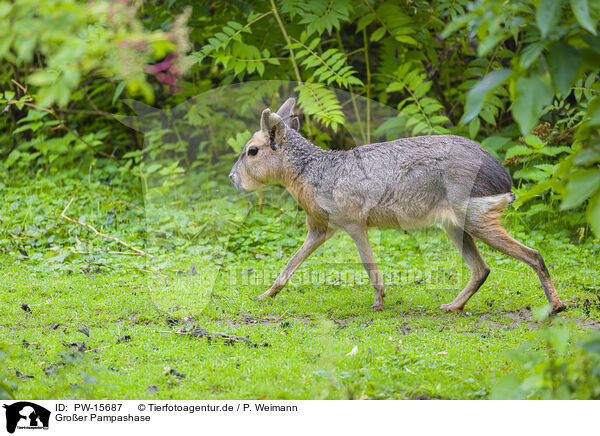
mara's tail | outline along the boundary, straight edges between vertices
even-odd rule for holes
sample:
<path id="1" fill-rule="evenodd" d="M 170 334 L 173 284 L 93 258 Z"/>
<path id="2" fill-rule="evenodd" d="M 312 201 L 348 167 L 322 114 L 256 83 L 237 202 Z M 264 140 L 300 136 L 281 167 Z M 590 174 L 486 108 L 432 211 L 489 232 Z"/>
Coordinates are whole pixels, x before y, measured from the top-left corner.
<path id="1" fill-rule="evenodd" d="M 515 200 L 515 195 L 511 192 L 501 194 L 482 197 L 478 197 L 470 198 L 468 206 L 465 215 L 465 225 L 464 227 L 467 232 L 476 229 L 484 232 L 486 228 L 494 227 L 499 225 L 499 219 L 503 212 L 504 208 Z"/>

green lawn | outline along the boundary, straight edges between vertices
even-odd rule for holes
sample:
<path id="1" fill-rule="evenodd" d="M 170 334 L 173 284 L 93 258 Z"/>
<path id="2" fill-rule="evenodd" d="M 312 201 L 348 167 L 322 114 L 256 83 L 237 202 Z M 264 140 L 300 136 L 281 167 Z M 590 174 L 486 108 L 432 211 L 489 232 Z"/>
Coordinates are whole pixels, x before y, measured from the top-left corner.
<path id="1" fill-rule="evenodd" d="M 528 343 L 535 348 L 538 323 L 531 314 L 546 303 L 535 273 L 524 265 L 481 246 L 492 271 L 486 283 L 468 304 L 466 314 L 444 313 L 436 307 L 451 300 L 466 282 L 468 271 L 442 232 L 431 230 L 408 234 L 391 231 L 370 233 L 378 261 L 389 283 L 383 312 L 370 311 L 373 292 L 349 236 L 338 234 L 305 263 L 287 287 L 274 299 L 259 302 L 252 299 L 268 288 L 271 279 L 294 251 L 290 246 L 261 255 L 260 245 L 252 254 L 226 257 L 220 268 L 202 258 L 192 256 L 169 263 L 169 253 L 143 263 L 138 257 L 113 255 L 100 266 L 51 271 L 5 253 L 0 260 L 0 340 L 3 346 L 2 374 L 16 386 L 16 398 L 208 399 L 405 398 L 488 398 L 492 386 L 504 375 L 526 371 L 506 358 L 506 352 Z M 569 301 L 569 309 L 559 315 L 577 332 L 600 327 L 600 264 L 597 244 L 571 245 L 565 234 L 523 233 L 515 235 L 542 251 L 561 298 Z M 175 333 L 193 327 L 249 338 L 254 344 Z M 302 229 L 290 231 L 300 241 Z M 77 330 L 86 326 L 90 337 Z"/>

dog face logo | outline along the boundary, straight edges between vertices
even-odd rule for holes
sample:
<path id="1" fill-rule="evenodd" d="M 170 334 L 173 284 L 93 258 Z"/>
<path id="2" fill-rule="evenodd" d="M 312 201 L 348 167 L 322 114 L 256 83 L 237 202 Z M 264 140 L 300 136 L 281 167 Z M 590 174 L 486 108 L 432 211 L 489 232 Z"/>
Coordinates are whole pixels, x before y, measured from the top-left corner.
<path id="1" fill-rule="evenodd" d="M 2 405 L 6 410 L 6 428 L 9 433 L 14 433 L 16 428 L 23 429 L 48 429 L 51 412 L 43 407 L 31 402 L 21 401 L 23 402 L 17 402 L 10 405 Z"/>

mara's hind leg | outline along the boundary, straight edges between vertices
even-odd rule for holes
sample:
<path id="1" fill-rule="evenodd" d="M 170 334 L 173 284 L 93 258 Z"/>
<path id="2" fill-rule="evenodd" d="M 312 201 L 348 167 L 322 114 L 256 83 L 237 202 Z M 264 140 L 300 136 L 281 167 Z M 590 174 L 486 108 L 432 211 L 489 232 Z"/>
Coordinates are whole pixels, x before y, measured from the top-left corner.
<path id="1" fill-rule="evenodd" d="M 485 281 L 490 271 L 488 266 L 481 255 L 472 236 L 467 233 L 461 228 L 452 224 L 444 225 L 444 227 L 447 233 L 461 254 L 470 269 L 470 277 L 469 281 L 465 287 L 455 299 L 451 303 L 440 305 L 440 309 L 452 311 L 462 311 L 466 303 L 477 291 Z"/>
<path id="2" fill-rule="evenodd" d="M 383 309 L 383 299 L 385 296 L 385 285 L 382 277 L 378 269 L 369 241 L 366 227 L 356 226 L 352 226 L 345 229 L 354 241 L 356 245 L 364 267 L 371 281 L 375 291 L 375 297 L 373 305 L 370 306 L 371 309 L 379 311 Z"/>
<path id="3" fill-rule="evenodd" d="M 466 230 L 475 237 L 491 247 L 507 255 L 517 259 L 525 263 L 535 270 L 538 276 L 547 299 L 550 304 L 553 313 L 558 313 L 566 308 L 558 296 L 550 277 L 549 273 L 542 257 L 538 251 L 530 248 L 513 239 L 499 223 L 492 221 L 484 225 L 471 223 Z"/>

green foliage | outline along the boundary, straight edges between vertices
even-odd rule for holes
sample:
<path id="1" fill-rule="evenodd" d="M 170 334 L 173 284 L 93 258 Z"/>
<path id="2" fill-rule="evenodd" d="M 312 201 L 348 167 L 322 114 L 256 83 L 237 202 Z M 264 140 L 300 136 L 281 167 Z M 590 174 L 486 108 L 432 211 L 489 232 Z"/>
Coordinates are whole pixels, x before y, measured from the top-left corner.
<path id="1" fill-rule="evenodd" d="M 463 116 L 460 122 L 468 123 L 477 117 L 481 112 L 484 106 L 484 103 L 491 99 L 491 93 L 497 89 L 502 84 L 506 81 L 512 72 L 510 69 L 501 69 L 492 72 L 477 82 L 470 90 L 465 105 Z M 494 118 L 490 119 L 486 119 L 486 121 L 493 123 Z"/>
<path id="2" fill-rule="evenodd" d="M 330 89 L 319 83 L 308 82 L 298 87 L 298 101 L 304 113 L 309 116 L 313 116 L 320 121 L 326 126 L 332 126 L 334 129 L 340 124 L 344 123 L 344 118 L 341 106 L 337 100 L 334 92 Z"/>
<path id="3" fill-rule="evenodd" d="M 124 83 L 133 95 L 142 94 L 149 100 L 153 98 L 153 89 L 147 82 L 144 66 L 151 61 L 162 58 L 168 53 L 178 49 L 171 36 L 161 31 L 148 32 L 136 17 L 136 9 L 118 2 L 100 1 L 88 4 L 72 0 L 53 0 L 41 2 L 25 0 L 17 2 L 0 2 L 0 18 L 8 24 L 0 29 L 0 59 L 17 67 L 26 68 L 26 82 L 37 88 L 36 103 L 47 108 L 55 103 L 61 107 L 66 106 L 84 78 L 83 74 L 94 71 L 111 81 Z"/>
<path id="4" fill-rule="evenodd" d="M 515 96 L 512 107 L 513 113 L 522 133 L 527 135 L 537 125 L 539 115 L 544 108 L 552 101 L 553 94 L 549 84 L 539 77 L 520 77 L 516 80 L 515 87 Z"/>
<path id="5" fill-rule="evenodd" d="M 373 294 L 351 239 L 340 234 L 302 267 L 333 281 L 309 287 L 292 279 L 288 291 L 266 306 L 252 301 L 301 242 L 305 228 L 302 211 L 278 188 L 264 188 L 259 194 L 234 192 L 227 179 L 231 164 L 258 125 L 259 110 L 267 104 L 273 109 L 292 93 L 298 98 L 303 133 L 325 148 L 350 148 L 345 132 L 371 143 L 376 135 L 392 139 L 414 135 L 449 133 L 474 138 L 506 164 L 514 179 L 518 202 L 505 216 L 513 236 L 543 252 L 560 294 L 574 299 L 566 316 L 597 323 L 598 263 L 600 246 L 585 226 L 600 236 L 600 125 L 598 4 L 590 0 L 437 0 L 433 1 L 265 0 L 249 3 L 220 0 L 202 3 L 183 0 L 134 2 L 65 0 L 0 2 L 0 118 L 0 265 L 4 273 L 0 295 L 4 317 L 20 329 L 5 329 L 0 350 L 0 399 L 29 396 L 43 398 L 182 398 L 201 395 L 213 398 L 487 398 L 498 373 L 510 375 L 493 390 L 493 397 L 535 398 L 598 398 L 598 337 L 580 339 L 560 326 L 544 331 L 539 341 L 506 359 L 503 350 L 519 346 L 534 327 L 528 321 L 515 326 L 516 309 L 546 301 L 529 269 L 496 253 L 484 253 L 495 273 L 472 300 L 473 316 L 443 314 L 433 309 L 452 297 L 425 287 L 432 278 L 422 267 L 434 263 L 452 290 L 464 285 L 451 243 L 433 231 L 408 235 L 394 231 L 378 232 L 383 272 L 398 268 L 423 278 L 389 286 L 388 310 L 374 316 L 367 308 Z M 261 349 L 221 346 L 195 340 L 193 354 L 187 336 L 155 334 L 185 319 L 272 343 Z M 69 351 L 68 342 L 79 341 L 82 321 L 94 332 L 86 342 L 98 352 L 85 354 Z M 331 269 L 341 258 L 364 285 Z M 179 380 L 163 371 L 175 361 L 189 377 Z M 102 237 L 87 226 L 147 252 L 148 256 L 133 254 L 115 239 Z M 120 99 L 141 97 L 160 110 Z M 132 113 L 136 115 L 115 120 L 112 113 Z M 23 346 L 23 340 L 39 343 L 40 348 Z M 60 217 L 71 200 L 66 215 L 84 225 Z M 242 282 L 229 281 L 239 271 Z M 33 312 L 20 308 L 27 301 Z M 259 383 L 267 374 L 272 383 Z"/>
<path id="6" fill-rule="evenodd" d="M 5 400 L 14 399 L 14 391 L 16 387 L 16 384 L 8 381 L 5 374 L 0 373 L 0 399 Z M 7 348 L 3 343 L 0 347 L 0 362 L 2 367 L 5 368 L 9 365 L 6 364 L 8 360 L 7 352 L 8 352 Z"/>
<path id="7" fill-rule="evenodd" d="M 513 2 L 509 4 L 493 0 L 472 3 L 470 12 L 454 20 L 445 30 L 446 36 L 467 26 L 476 32 L 478 43 L 478 54 L 497 56 L 509 50 L 510 69 L 504 68 L 491 71 L 474 86 L 467 95 L 463 123 L 475 119 L 495 89 L 506 87 L 510 94 L 512 116 L 524 136 L 530 133 L 543 120 L 550 118 L 555 120 L 557 130 L 561 129 L 564 137 L 572 137 L 571 147 L 576 153 L 574 157 L 564 160 L 560 168 L 553 162 L 541 162 L 535 167 L 525 167 L 515 172 L 514 177 L 540 182 L 524 196 L 523 200 L 532 198 L 548 189 L 563 197 L 562 208 L 568 209 L 579 205 L 591 197 L 588 209 L 588 219 L 592 228 L 597 235 L 600 224 L 592 219 L 597 215 L 597 188 L 593 182 L 600 175 L 599 159 L 593 158 L 600 146 L 600 113 L 598 107 L 598 73 L 600 69 L 599 42 L 596 31 L 600 17 L 600 8 L 586 0 L 571 1 L 568 7 L 564 1 L 540 1 L 536 8 L 534 2 Z M 562 145 L 547 154 L 551 159 L 566 149 Z M 567 120 L 557 120 L 553 115 L 569 113 Z M 584 177 L 590 177 L 590 183 L 579 182 Z M 571 107 L 573 98 L 578 102 L 578 108 Z M 507 159 L 517 154 L 507 154 Z M 519 151 L 514 147 L 512 153 Z"/>
<path id="8" fill-rule="evenodd" d="M 506 161 L 517 158 L 522 167 L 512 175 L 516 178 L 538 182 L 549 180 L 552 175 L 556 173 L 558 166 L 557 162 L 554 164 L 548 163 L 548 158 L 555 157 L 562 154 L 568 155 L 572 153 L 572 148 L 564 146 L 550 146 L 547 141 L 542 141 L 537 135 L 527 135 L 524 140 L 526 145 L 515 145 L 508 149 L 505 156 Z"/>
<path id="9" fill-rule="evenodd" d="M 342 87 L 347 88 L 351 85 L 364 85 L 358 78 L 354 76 L 355 72 L 352 67 L 346 64 L 346 58 L 343 52 L 335 48 L 331 48 L 327 50 L 320 55 L 313 50 L 321 43 L 321 38 L 317 37 L 313 38 L 309 43 L 307 40 L 307 35 L 304 31 L 300 36 L 300 40 L 295 40 L 296 42 L 290 45 L 290 49 L 299 49 L 295 53 L 296 58 L 307 71 L 311 71 L 312 80 L 329 85 L 334 83 Z"/>
<path id="10" fill-rule="evenodd" d="M 248 4 L 219 1 L 190 8 L 188 0 L 177 0 L 167 3 L 151 1 L 132 6 L 110 1 L 94 2 L 93 7 L 73 0 L 55 0 L 37 6 L 28 0 L 1 4 L 0 13 L 11 24 L 0 33 L 0 80 L 0 104 L 6 107 L 1 120 L 6 127 L 0 131 L 0 174 L 6 183 L 13 173 L 34 178 L 66 178 L 93 183 L 99 180 L 140 180 L 149 205 L 181 201 L 189 196 L 212 212 L 195 216 L 204 223 L 189 233 L 175 218 L 159 213 L 152 225 L 161 229 L 164 250 L 171 236 L 206 238 L 210 226 L 228 233 L 241 218 L 227 211 L 226 200 L 242 201 L 233 194 L 220 191 L 231 162 L 258 124 L 255 109 L 267 103 L 274 106 L 287 96 L 271 92 L 280 80 L 295 82 L 288 92 L 296 94 L 302 115 L 301 132 L 326 148 L 347 148 L 353 145 L 342 138 L 357 119 L 362 140 L 445 133 L 463 135 L 480 142 L 506 165 L 515 180 L 518 214 L 557 216 L 564 210 L 573 210 L 566 225 L 572 232 L 585 226 L 585 216 L 593 232 L 600 233 L 600 188 L 598 184 L 600 149 L 599 43 L 596 31 L 599 11 L 595 2 L 530 0 L 520 2 L 448 0 L 402 2 L 370 0 L 364 2 L 272 0 Z M 127 111 L 119 99 L 136 96 L 155 97 L 157 108 L 176 108 L 189 98 L 206 91 L 244 81 L 251 91 L 238 96 L 224 109 L 197 101 L 181 118 L 183 123 L 149 120 L 143 137 L 114 121 L 109 114 Z M 375 101 L 358 106 L 354 98 L 342 103 L 343 91 Z M 17 233 L 4 233 L 4 241 L 12 246 Z M 383 105 L 397 109 L 382 115 L 376 108 Z M 193 171 L 202 171 L 201 181 L 190 182 Z M 36 38 L 27 38 L 27 29 L 35 29 Z"/>
<path id="11" fill-rule="evenodd" d="M 600 399 L 600 333 L 596 331 L 591 332 L 579 340 L 575 339 L 570 329 L 565 326 L 557 325 L 540 331 L 538 335 L 543 345 L 530 350 L 526 345 L 512 352 L 508 353 L 508 357 L 519 364 L 526 371 L 526 375 L 522 377 L 515 374 L 505 377 L 496 384 L 492 391 L 492 399 L 542 399 L 549 400 L 588 399 Z"/>
<path id="12" fill-rule="evenodd" d="M 391 118 L 380 127 L 380 131 L 387 133 L 388 138 L 402 136 L 402 132 L 409 132 L 412 136 L 449 133 L 448 129 L 442 126 L 449 122 L 448 116 L 438 114 L 444 108 L 436 98 L 426 96 L 432 86 L 432 82 L 426 80 L 425 75 L 419 67 L 412 69 L 413 65 L 407 63 L 399 67 L 394 76 L 398 78 L 387 86 L 386 91 L 390 93 L 397 92 L 406 93 L 410 95 L 399 102 L 397 108 L 400 112 L 397 118 Z"/>
<path id="13" fill-rule="evenodd" d="M 327 1 L 315 0 L 306 1 L 292 0 L 283 0 L 281 3 L 281 9 L 283 13 L 289 14 L 290 19 L 298 16 L 300 25 L 306 26 L 306 31 L 309 36 L 316 32 L 321 35 L 324 33 L 330 33 L 335 30 L 340 28 L 343 23 L 350 20 L 350 15 L 353 11 L 353 5 L 351 1 L 347 0 L 331 0 Z"/>

